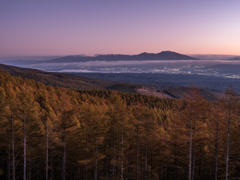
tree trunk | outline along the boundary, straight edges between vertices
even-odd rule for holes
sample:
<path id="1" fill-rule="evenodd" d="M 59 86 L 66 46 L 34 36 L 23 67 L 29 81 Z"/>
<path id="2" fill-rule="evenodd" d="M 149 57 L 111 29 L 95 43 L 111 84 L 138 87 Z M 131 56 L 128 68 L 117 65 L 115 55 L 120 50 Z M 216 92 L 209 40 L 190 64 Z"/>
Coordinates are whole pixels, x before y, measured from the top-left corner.
<path id="1" fill-rule="evenodd" d="M 114 162 L 115 158 L 115 106 L 114 108 L 114 113 L 113 128 L 113 149 L 112 164 L 112 177 L 114 180 L 114 176 L 115 164 Z"/>
<path id="2" fill-rule="evenodd" d="M 136 180 L 138 180 L 138 163 L 139 149 L 139 128 L 138 119 L 137 122 L 137 142 L 136 155 Z"/>
<path id="3" fill-rule="evenodd" d="M 10 180 L 10 175 L 11 165 L 10 167 L 11 163 L 10 165 L 11 159 L 11 151 L 10 148 L 11 150 L 10 143 L 10 139 L 9 135 L 10 136 L 8 131 L 8 180 Z"/>
<path id="4" fill-rule="evenodd" d="M 31 180 L 31 153 L 29 153 L 29 159 L 28 168 L 29 166 L 28 171 L 28 180 Z M 31 146 L 29 143 L 29 152 L 31 152 Z"/>
<path id="5" fill-rule="evenodd" d="M 95 153 L 96 158 L 95 161 L 95 180 L 97 180 L 98 174 L 98 146 L 97 141 L 98 135 L 97 128 L 98 130 L 98 126 L 97 124 L 96 130 L 96 143 L 95 141 L 96 146 Z M 97 123 L 99 122 L 97 118 Z"/>
<path id="6" fill-rule="evenodd" d="M 229 166 L 228 168 L 229 162 L 229 153 L 230 139 L 230 114 L 231 116 L 230 111 L 230 105 L 229 107 L 229 114 L 228 125 L 228 129 L 227 144 L 227 148 L 226 163 L 226 175 L 225 180 L 228 180 L 229 172 L 228 174 L 228 170 Z"/>
<path id="7" fill-rule="evenodd" d="M 193 140 L 192 145 L 192 180 L 194 180 L 195 166 L 195 144 Z M 195 134 L 195 118 L 193 121 L 193 128 L 192 126 L 193 132 L 193 136 L 192 136 L 194 140 Z"/>
<path id="8" fill-rule="evenodd" d="M 53 180 L 53 162 L 52 153 L 52 149 L 51 151 L 51 180 Z"/>
<path id="9" fill-rule="evenodd" d="M 195 166 L 195 144 L 196 143 L 192 142 L 192 180 L 194 180 Z"/>
<path id="10" fill-rule="evenodd" d="M 11 106 L 11 119 L 12 133 L 12 180 L 16 180 L 15 175 L 15 155 L 14 152 L 15 154 L 14 149 L 14 132 L 13 117 L 13 111 Z"/>
<path id="11" fill-rule="evenodd" d="M 177 177 L 177 175 L 178 171 L 177 173 L 178 164 L 178 160 L 175 156 L 174 160 L 174 164 L 175 174 L 175 178 L 173 179 L 177 180 L 178 175 Z"/>
<path id="12" fill-rule="evenodd" d="M 201 178 L 201 162 L 202 164 L 201 158 L 203 157 L 200 157 L 199 162 L 199 171 L 198 174 L 200 180 Z"/>
<path id="13" fill-rule="evenodd" d="M 146 123 L 146 135 L 145 150 L 145 180 L 149 179 L 148 178 L 148 128 Z M 147 123 L 147 120 L 146 121 Z"/>
<path id="14" fill-rule="evenodd" d="M 167 165 L 167 180 L 169 180 L 169 167 Z"/>
<path id="15" fill-rule="evenodd" d="M 162 180 L 166 179 L 165 178 L 165 174 L 164 167 L 163 165 L 162 172 L 163 172 L 162 175 Z"/>
<path id="16" fill-rule="evenodd" d="M 65 180 L 65 173 L 66 159 L 66 146 L 65 131 L 65 127 L 64 125 L 63 132 L 63 146 L 62 161 L 62 180 Z"/>
<path id="17" fill-rule="evenodd" d="M 217 120 L 217 124 L 216 137 L 215 152 L 215 180 L 217 180 L 218 172 L 217 174 L 218 168 L 218 143 L 219 129 L 219 125 Z"/>
<path id="18" fill-rule="evenodd" d="M 95 157 L 96 155 L 95 164 L 95 180 L 97 180 L 97 175 L 98 169 L 97 162 L 98 164 L 97 158 L 98 152 L 97 139 L 96 140 L 96 144 Z"/>
<path id="19" fill-rule="evenodd" d="M 122 124 L 122 128 L 121 141 L 122 145 L 121 150 L 121 180 L 123 180 L 123 126 Z"/>
<path id="20" fill-rule="evenodd" d="M 86 122 L 86 142 L 85 146 L 86 152 L 85 158 L 86 162 L 85 167 L 85 176 L 86 180 L 88 179 L 88 168 L 87 167 L 88 163 L 87 165 L 88 153 L 88 125 Z"/>
<path id="21" fill-rule="evenodd" d="M 24 167 L 23 180 L 26 180 L 26 162 L 27 164 L 26 157 L 26 123 L 25 114 L 25 110 L 24 113 L 24 123 L 23 121 L 24 125 Z"/>
<path id="22" fill-rule="evenodd" d="M 183 179 L 187 179 L 187 167 L 185 167 L 184 170 L 184 176 L 185 178 Z"/>
<path id="23" fill-rule="evenodd" d="M 48 180 L 48 119 L 46 122 L 46 180 Z"/>
<path id="24" fill-rule="evenodd" d="M 191 177 L 192 165 L 192 163 L 191 165 L 192 161 L 192 119 L 190 116 L 190 134 L 189 138 L 190 136 L 189 145 L 189 173 L 188 180 L 191 180 L 192 175 Z"/>

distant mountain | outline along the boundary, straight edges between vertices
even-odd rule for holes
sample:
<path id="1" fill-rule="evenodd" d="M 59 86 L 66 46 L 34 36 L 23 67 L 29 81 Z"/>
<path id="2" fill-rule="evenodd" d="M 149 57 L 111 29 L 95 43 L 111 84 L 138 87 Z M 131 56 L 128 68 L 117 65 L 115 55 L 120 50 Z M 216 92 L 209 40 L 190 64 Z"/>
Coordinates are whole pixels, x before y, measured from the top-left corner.
<path id="1" fill-rule="evenodd" d="M 240 56 L 238 56 L 233 58 L 227 59 L 230 60 L 240 60 Z"/>
<path id="2" fill-rule="evenodd" d="M 67 63 L 76 62 L 97 61 L 118 61 L 122 60 L 126 61 L 129 60 L 133 61 L 150 60 L 198 60 L 198 58 L 193 57 L 185 55 L 170 51 L 163 51 L 161 52 L 156 54 L 152 53 L 146 53 L 146 52 L 136 55 L 132 55 L 112 54 L 103 55 L 91 56 L 84 56 L 80 55 L 76 56 L 68 56 L 60 57 L 48 60 L 27 60 L 23 59 L 15 60 L 10 60 L 2 61 L 1 63 L 9 65 L 18 66 L 24 67 L 24 66 L 33 64 L 50 63 Z"/>
<path id="3" fill-rule="evenodd" d="M 68 56 L 45 61 L 45 63 L 51 63 L 76 62 L 96 61 L 110 61 L 129 60 L 173 60 L 197 60 L 199 59 L 195 58 L 185 55 L 170 51 L 163 51 L 161 52 L 156 54 L 152 53 L 146 53 L 146 52 L 136 55 L 128 55 L 116 54 L 98 55 L 93 57 L 87 56 Z"/>

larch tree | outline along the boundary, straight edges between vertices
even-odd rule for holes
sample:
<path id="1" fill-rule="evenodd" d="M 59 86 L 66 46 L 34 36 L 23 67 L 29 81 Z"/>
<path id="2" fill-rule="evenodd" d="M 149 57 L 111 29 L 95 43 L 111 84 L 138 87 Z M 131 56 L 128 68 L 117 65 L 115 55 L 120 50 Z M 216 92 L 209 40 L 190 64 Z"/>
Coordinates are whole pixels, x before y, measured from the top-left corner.
<path id="1" fill-rule="evenodd" d="M 19 111 L 22 116 L 23 130 L 23 153 L 24 164 L 23 165 L 23 180 L 26 180 L 27 178 L 27 133 L 31 127 L 33 121 L 37 121 L 37 117 L 36 110 L 37 112 L 36 105 L 34 102 L 34 97 L 32 91 L 32 89 L 25 84 L 25 81 L 23 84 L 19 86 L 19 92 L 18 97 L 20 101 Z M 27 128 L 28 125 L 28 129 Z M 29 138 L 31 138 L 30 136 Z"/>
<path id="2" fill-rule="evenodd" d="M 173 118 L 180 119 L 177 121 L 181 122 L 178 128 L 180 132 L 181 131 L 185 131 L 185 136 L 189 143 L 188 152 L 188 180 L 194 180 L 195 176 L 195 163 L 196 155 L 195 151 L 196 151 L 195 146 L 198 140 L 205 139 L 201 136 L 205 133 L 201 133 L 201 131 L 206 128 L 204 127 L 206 126 L 204 122 L 206 119 L 206 114 L 205 116 L 206 109 L 208 106 L 207 102 L 202 95 L 199 90 L 195 83 L 189 85 L 191 86 L 187 89 L 187 94 L 185 94 L 185 98 L 179 108 L 179 110 L 178 115 Z M 187 133 L 189 134 L 187 137 Z"/>
<path id="3" fill-rule="evenodd" d="M 208 122 L 208 130 L 207 134 L 209 134 L 209 146 L 210 148 L 212 144 L 211 152 L 213 153 L 214 163 L 214 179 L 217 180 L 221 171 L 219 174 L 218 170 L 220 164 L 221 165 L 222 164 L 221 159 L 221 152 L 223 141 L 222 143 L 223 138 L 224 130 L 223 124 L 224 126 L 224 111 L 220 105 L 220 103 L 219 102 L 213 103 L 212 101 L 210 109 L 210 114 Z"/>
<path id="4" fill-rule="evenodd" d="M 134 138 L 136 141 L 134 144 L 136 143 L 135 151 L 136 159 L 135 164 L 136 162 L 136 170 L 135 172 L 136 176 L 136 180 L 140 179 L 139 178 L 139 161 L 140 157 L 139 159 L 140 145 L 140 134 L 142 133 L 140 127 L 140 120 L 141 122 L 140 116 L 141 106 L 139 103 L 138 105 L 134 107 L 132 111 L 133 111 L 133 116 L 135 117 L 133 122 L 132 123 L 134 127 Z"/>
<path id="5" fill-rule="evenodd" d="M 220 100 L 225 110 L 226 114 L 226 120 L 227 132 L 226 155 L 226 169 L 225 180 L 228 180 L 229 178 L 229 165 L 230 147 L 230 142 L 232 123 L 234 123 L 237 119 L 237 112 L 239 104 L 239 99 L 238 95 L 230 85 L 225 91 L 225 93 L 222 99 Z"/>
<path id="6" fill-rule="evenodd" d="M 52 132 L 52 124 L 57 118 L 53 109 L 52 106 L 56 106 L 55 102 L 57 98 L 53 93 L 49 94 L 49 93 L 44 86 L 43 88 L 42 88 L 38 90 L 38 94 L 37 96 L 38 102 L 41 108 L 41 118 L 42 122 L 45 126 L 46 145 L 46 180 L 50 179 L 49 178 L 49 147 L 52 146 L 53 138 L 53 136 L 49 137 L 52 133 L 49 132 Z M 53 170 L 51 165 L 51 175 Z M 51 145 L 50 142 L 49 142 L 51 139 Z M 52 174 L 51 177 L 52 179 Z M 51 160 L 52 162 L 52 159 Z"/>
<path id="7" fill-rule="evenodd" d="M 3 147 L 5 146 L 3 142 L 6 141 L 3 135 L 3 134 L 7 132 L 7 134 L 9 134 L 7 130 L 6 128 L 5 130 L 5 125 L 4 121 L 5 117 L 5 107 L 6 109 L 5 98 L 6 96 L 5 89 L 1 87 L 1 83 L 0 85 L 0 146 Z M 0 166 L 0 176 L 4 174 L 4 167 Z M 10 173 L 9 171 L 8 177 L 10 180 Z M 8 147 L 8 150 L 9 152 L 10 151 L 10 147 Z M 9 139 L 8 137 L 8 142 L 10 142 Z M 10 167 L 8 168 L 9 170 L 10 172 Z M 0 151 L 2 150 L 0 147 Z M 8 151 L 8 154 L 10 155 L 10 154 Z"/>
<path id="8" fill-rule="evenodd" d="M 15 129 L 14 130 L 15 122 L 15 113 L 18 105 L 17 104 L 18 102 L 16 97 L 16 93 L 12 87 L 10 86 L 12 85 L 8 85 L 9 87 L 8 91 L 7 92 L 7 103 L 9 104 L 8 115 L 8 119 L 10 120 L 11 126 L 11 139 L 12 161 L 12 179 L 15 180 L 16 180 L 16 171 L 15 154 L 15 139 L 14 135 Z"/>
<path id="9" fill-rule="evenodd" d="M 68 90 L 62 88 L 60 94 L 59 93 L 60 107 L 60 123 L 59 125 L 61 130 L 62 148 L 62 180 L 65 180 L 66 178 L 66 135 L 67 133 L 75 128 L 77 122 L 76 117 L 76 110 L 75 106 L 71 101 L 70 97 L 68 95 Z"/>

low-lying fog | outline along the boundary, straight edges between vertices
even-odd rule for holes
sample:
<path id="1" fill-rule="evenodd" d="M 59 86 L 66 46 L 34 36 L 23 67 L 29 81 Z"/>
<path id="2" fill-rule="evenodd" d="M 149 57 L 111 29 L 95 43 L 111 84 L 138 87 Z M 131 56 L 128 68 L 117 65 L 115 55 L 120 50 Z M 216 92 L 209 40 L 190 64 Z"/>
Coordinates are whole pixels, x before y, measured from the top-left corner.
<path id="1" fill-rule="evenodd" d="M 240 78 L 240 61 L 226 60 L 155 60 L 147 61 L 91 61 L 85 62 L 63 63 L 44 63 L 28 65 L 28 67 L 47 71 L 64 72 L 79 72 L 92 73 L 96 72 L 105 73 L 159 73 L 182 74 L 198 74 L 203 75 L 223 77 L 234 78 Z"/>
<path id="2" fill-rule="evenodd" d="M 61 63 L 47 63 L 47 61 L 38 61 L 38 64 L 34 63 L 31 63 L 31 61 L 24 61 L 24 64 L 17 64 L 17 61 L 12 61 L 6 62 L 10 65 L 13 65 L 30 68 L 39 69 L 45 71 L 76 73 L 78 72 L 89 73 L 157 73 L 180 74 L 194 74 L 212 76 L 232 78 L 240 78 L 240 61 L 228 60 L 144 60 L 146 61 L 140 60 L 142 61 L 91 61 L 83 62 Z"/>
<path id="3" fill-rule="evenodd" d="M 220 64 L 240 64 L 240 61 L 226 60 L 145 60 L 147 61 L 140 60 L 142 61 L 91 61 L 83 62 L 63 63 L 44 63 L 31 65 L 34 66 L 76 66 L 80 67 L 103 66 L 126 66 L 137 65 L 135 66 L 142 65 L 176 65 L 180 66 L 187 65 L 204 65 L 206 66 Z"/>

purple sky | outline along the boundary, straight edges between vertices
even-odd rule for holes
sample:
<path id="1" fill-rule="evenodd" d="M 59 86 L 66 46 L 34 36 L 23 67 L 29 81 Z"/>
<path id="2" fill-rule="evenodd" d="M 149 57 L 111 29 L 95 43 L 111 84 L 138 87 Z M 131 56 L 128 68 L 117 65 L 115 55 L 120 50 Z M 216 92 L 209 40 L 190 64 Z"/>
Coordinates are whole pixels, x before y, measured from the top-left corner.
<path id="1" fill-rule="evenodd" d="M 185 54 L 223 54 L 240 55 L 240 0 L 162 0 L 97 0 L 74 0 L 70 1 L 44 0 L 38 1 L 28 0 L 2 0 L 0 3 L 0 57 L 21 56 L 41 56 L 64 55 L 76 55 L 83 54 L 87 55 L 102 54 L 137 54 L 145 51 L 146 52 L 158 53 L 164 50 L 169 50 Z"/>

